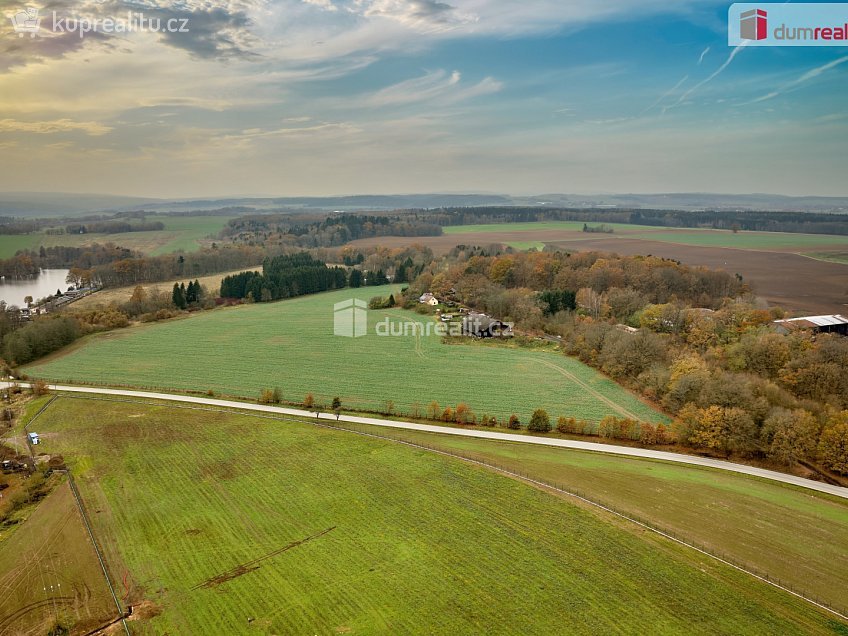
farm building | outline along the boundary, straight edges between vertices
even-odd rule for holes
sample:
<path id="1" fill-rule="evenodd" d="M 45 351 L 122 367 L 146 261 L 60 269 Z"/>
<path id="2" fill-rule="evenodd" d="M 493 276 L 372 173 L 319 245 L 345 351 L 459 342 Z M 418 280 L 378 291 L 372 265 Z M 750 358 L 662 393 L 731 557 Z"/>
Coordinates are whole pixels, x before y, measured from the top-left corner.
<path id="1" fill-rule="evenodd" d="M 777 331 L 784 334 L 799 330 L 810 330 L 819 333 L 835 333 L 848 336 L 848 318 L 841 315 L 825 315 L 823 316 L 811 316 L 780 320 L 774 322 Z"/>
<path id="2" fill-rule="evenodd" d="M 419 299 L 419 303 L 434 306 L 438 305 L 439 303 L 438 299 L 431 293 L 424 293 Z"/>
<path id="3" fill-rule="evenodd" d="M 472 313 L 463 318 L 462 323 L 462 334 L 468 336 L 483 338 L 501 337 L 508 338 L 514 336 L 513 325 L 490 317 L 484 314 Z"/>

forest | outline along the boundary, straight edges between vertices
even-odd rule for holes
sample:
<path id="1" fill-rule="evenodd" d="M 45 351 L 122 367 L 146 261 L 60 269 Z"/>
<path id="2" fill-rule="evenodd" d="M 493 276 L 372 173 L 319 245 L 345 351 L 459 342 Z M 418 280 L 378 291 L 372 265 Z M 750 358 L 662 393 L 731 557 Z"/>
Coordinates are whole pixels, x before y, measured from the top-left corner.
<path id="1" fill-rule="evenodd" d="M 238 243 L 257 244 L 286 244 L 303 248 L 336 247 L 358 239 L 385 236 L 439 236 L 443 231 L 438 224 L 421 219 L 418 215 L 405 213 L 378 216 L 365 214 L 310 214 L 280 214 L 248 215 L 231 220 L 221 235 Z"/>
<path id="2" fill-rule="evenodd" d="M 241 299 L 245 298 L 258 302 L 266 302 L 347 287 L 348 277 L 346 270 L 340 267 L 330 267 L 305 252 L 297 254 L 279 256 L 272 258 L 266 258 L 263 264 L 263 272 L 245 272 L 222 279 L 220 294 L 222 298 Z"/>
<path id="3" fill-rule="evenodd" d="M 610 254 L 549 252 L 509 253 L 461 247 L 426 269 L 410 286 L 406 299 L 427 291 L 515 323 L 524 333 L 559 335 L 563 352 L 586 362 L 675 416 L 674 435 L 677 443 L 725 456 L 760 457 L 786 466 L 811 461 L 837 473 L 848 474 L 848 340 L 842 336 L 801 332 L 785 335 L 774 332 L 772 322 L 785 314 L 778 308 L 767 309 L 738 277 L 655 257 L 622 257 Z M 608 436 L 616 436 L 616 423 L 606 423 Z M 628 425 L 626 437 L 635 429 Z"/>
<path id="4" fill-rule="evenodd" d="M 443 226 L 471 225 L 476 224 L 570 221 L 589 223 L 616 223 L 676 228 L 697 228 L 844 235 L 848 234 L 848 215 L 842 214 L 774 211 L 755 211 L 707 210 L 699 211 L 628 209 L 554 209 L 534 207 L 519 208 L 510 207 L 493 207 L 489 208 L 448 208 L 431 211 L 415 211 L 422 219 Z"/>

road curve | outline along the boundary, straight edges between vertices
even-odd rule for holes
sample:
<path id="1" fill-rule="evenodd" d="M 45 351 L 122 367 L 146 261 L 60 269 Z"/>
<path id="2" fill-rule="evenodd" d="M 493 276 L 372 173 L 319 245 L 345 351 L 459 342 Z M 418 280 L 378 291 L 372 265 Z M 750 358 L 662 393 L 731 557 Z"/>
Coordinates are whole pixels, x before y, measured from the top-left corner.
<path id="1" fill-rule="evenodd" d="M 747 465 L 709 458 L 654 450 L 596 443 L 480 430 L 451 428 L 441 426 L 345 415 L 341 415 L 338 421 L 385 427 L 493 440 L 531 444 L 610 454 L 622 456 L 699 466 L 728 471 L 801 487 L 848 499 L 848 488 L 815 481 L 804 478 Z M 315 418 L 317 413 L 303 410 L 194 396 L 118 389 L 61 385 L 49 385 L 53 391 L 150 399 L 278 414 Z M 316 416 L 324 420 L 337 421 L 333 413 L 322 413 Z M 28 386 L 25 382 L 19 385 Z"/>

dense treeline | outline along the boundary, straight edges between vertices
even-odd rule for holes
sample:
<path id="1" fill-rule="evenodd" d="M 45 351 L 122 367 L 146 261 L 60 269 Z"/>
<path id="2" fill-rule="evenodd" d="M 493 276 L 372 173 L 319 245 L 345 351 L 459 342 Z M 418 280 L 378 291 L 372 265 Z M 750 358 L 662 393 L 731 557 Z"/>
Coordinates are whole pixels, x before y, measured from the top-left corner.
<path id="1" fill-rule="evenodd" d="M 41 269 L 62 268 L 76 268 L 88 270 L 98 266 L 126 259 L 140 258 L 139 254 L 131 250 L 108 243 L 103 245 L 95 244 L 84 247 L 73 247 L 59 246 L 46 248 L 42 246 L 37 250 L 21 250 L 12 258 L 0 260 L 0 275 L 12 278 L 27 277 L 37 275 Z"/>
<path id="2" fill-rule="evenodd" d="M 81 234 L 94 233 L 107 234 L 137 232 L 160 231 L 165 229 L 165 225 L 160 221 L 145 221 L 132 223 L 128 221 L 116 221 L 107 221 L 83 223 L 76 223 L 65 225 L 65 232 L 68 234 Z"/>
<path id="3" fill-rule="evenodd" d="M 6 361 L 17 365 L 24 364 L 55 351 L 71 343 L 82 335 L 82 330 L 79 322 L 76 318 L 68 316 L 57 316 L 36 320 L 8 334 L 3 337 L 3 356 Z"/>
<path id="4" fill-rule="evenodd" d="M 26 234 L 40 230 L 41 224 L 36 220 L 32 220 L 18 219 L 10 217 L 0 217 L 0 235 L 15 235 Z"/>
<path id="5" fill-rule="evenodd" d="M 779 334 L 770 329 L 773 320 L 783 315 L 779 309 L 764 310 L 739 278 L 702 268 L 685 267 L 676 262 L 652 257 L 622 257 L 607 254 L 505 253 L 462 247 L 427 269 L 411 284 L 408 297 L 428 291 L 514 322 L 526 331 L 560 335 L 563 349 L 643 395 L 675 416 L 674 435 L 678 443 L 716 453 L 766 457 L 785 466 L 812 460 L 833 471 L 848 474 L 848 339 L 841 336 L 809 333 Z M 611 432 L 621 428 L 620 422 L 606 425 Z M 642 428 L 629 423 L 625 428 L 636 431 Z"/>
<path id="6" fill-rule="evenodd" d="M 494 207 L 490 208 L 448 208 L 432 211 L 416 211 L 422 220 L 445 226 L 465 225 L 485 223 L 502 223 L 564 221 L 631 224 L 678 228 L 710 228 L 714 229 L 848 235 L 848 215 L 840 214 L 798 212 L 706 210 L 702 211 L 603 209 L 556 209 L 529 207 Z"/>
<path id="7" fill-rule="evenodd" d="M 11 259 L 0 260 L 0 274 L 13 278 L 37 275 L 42 268 L 70 268 L 78 280 L 105 287 L 116 287 L 163 281 L 186 277 L 193 278 L 257 265 L 269 254 L 282 253 L 284 249 L 267 250 L 257 247 L 240 246 L 234 247 L 210 248 L 191 253 L 150 257 L 108 243 L 104 245 L 95 244 L 85 247 L 52 247 L 23 251 Z"/>
<path id="8" fill-rule="evenodd" d="M 439 236 L 443 232 L 439 225 L 409 214 L 376 216 L 355 214 L 325 215 L 308 214 L 304 215 L 273 214 L 244 216 L 230 221 L 222 236 L 230 237 L 237 242 L 271 244 L 279 242 L 304 248 L 329 247 L 340 246 L 357 239 L 385 236 Z"/>
<path id="9" fill-rule="evenodd" d="M 245 272 L 224 278 L 221 285 L 220 295 L 224 298 L 241 299 L 245 298 L 260 302 L 265 302 L 347 287 L 348 281 L 347 273 L 344 268 L 328 266 L 305 252 L 292 255 L 284 255 L 266 259 L 263 264 L 263 272 Z"/>
<path id="10" fill-rule="evenodd" d="M 195 278 L 206 275 L 255 266 L 265 258 L 269 251 L 255 247 L 239 247 L 209 248 L 190 253 L 152 257 L 139 257 L 120 260 L 93 269 L 94 280 L 105 287 L 117 287 L 170 280 L 187 277 Z"/>

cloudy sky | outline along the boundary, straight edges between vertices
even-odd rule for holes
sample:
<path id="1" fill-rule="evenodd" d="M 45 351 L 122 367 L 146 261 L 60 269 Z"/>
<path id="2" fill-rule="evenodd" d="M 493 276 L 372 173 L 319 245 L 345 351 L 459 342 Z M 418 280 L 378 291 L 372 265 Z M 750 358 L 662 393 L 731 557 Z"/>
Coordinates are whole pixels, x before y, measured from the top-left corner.
<path id="1" fill-rule="evenodd" d="M 164 197 L 436 192 L 569 193 L 624 192 L 763 192 L 804 195 L 848 195 L 848 48 L 728 48 L 726 28 L 728 3 L 709 0 L 307 0 L 56 0 L 43 4 L 0 1 L 0 163 L 0 190 L 89 192 Z M 165 23 L 169 18 L 188 19 L 188 33 L 53 33 L 53 17 L 125 18 L 130 9 Z M 40 8 L 42 30 L 36 39 L 14 33 L 9 18 L 28 5 Z"/>

